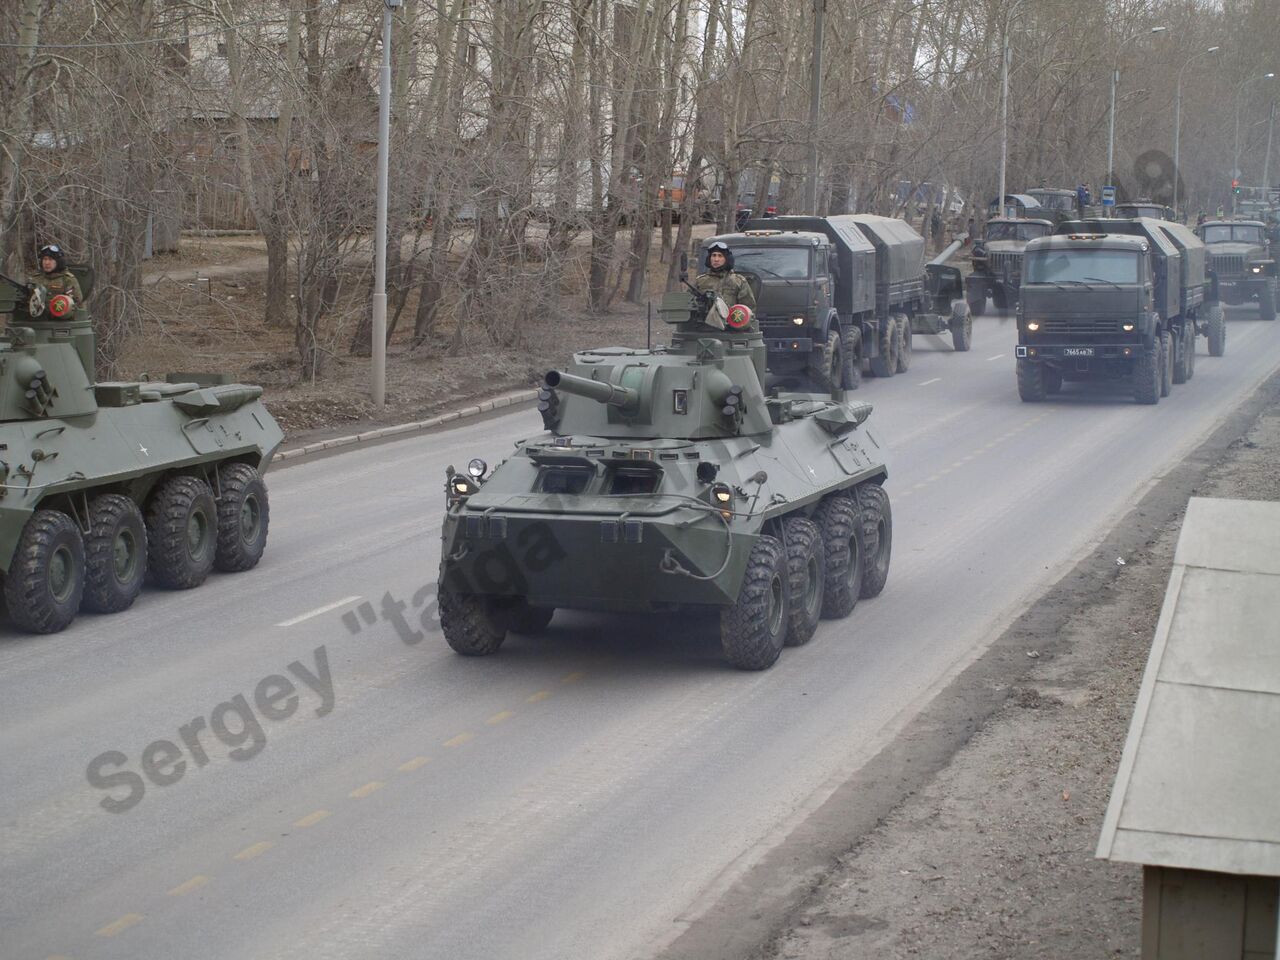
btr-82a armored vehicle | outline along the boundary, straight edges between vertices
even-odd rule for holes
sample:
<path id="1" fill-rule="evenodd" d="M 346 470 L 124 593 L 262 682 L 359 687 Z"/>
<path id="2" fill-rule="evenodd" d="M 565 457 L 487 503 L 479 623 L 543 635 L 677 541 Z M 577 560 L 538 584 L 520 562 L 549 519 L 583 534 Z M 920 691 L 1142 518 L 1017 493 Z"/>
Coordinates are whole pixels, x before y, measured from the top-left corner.
<path id="1" fill-rule="evenodd" d="M 681 291 L 665 295 L 659 315 L 674 328 L 670 346 L 653 349 L 608 348 L 577 353 L 571 369 L 546 373 L 539 406 L 547 433 L 529 438 L 490 474 L 482 460 L 471 461 L 466 476 L 448 469 L 438 597 L 442 631 L 454 651 L 473 656 L 495 653 L 508 635 L 541 632 L 559 608 L 630 612 L 719 609 L 719 637 L 727 660 L 737 668 L 755 670 L 771 667 L 784 647 L 809 641 L 821 617 L 847 617 L 859 599 L 880 594 L 889 573 L 892 526 L 883 452 L 866 424 L 872 405 L 845 402 L 842 394 L 765 394 L 765 343 L 738 306 L 728 311 L 728 324 L 708 325 L 705 305 Z"/>
<path id="2" fill-rule="evenodd" d="M 0 568 L 10 623 L 31 632 L 48 633 L 64 629 L 80 610 L 104 613 L 122 611 L 133 603 L 147 575 L 162 588 L 191 588 L 203 582 L 211 570 L 238 571 L 254 567 L 263 553 L 268 531 L 268 497 L 261 475 L 284 435 L 260 401 L 261 387 L 216 382 L 94 382 L 95 338 L 87 310 L 61 297 L 46 301 L 43 289 L 0 278 L 0 314 L 10 315 L 0 338 Z M 94 279 L 90 269 L 72 267 L 88 300 Z"/>

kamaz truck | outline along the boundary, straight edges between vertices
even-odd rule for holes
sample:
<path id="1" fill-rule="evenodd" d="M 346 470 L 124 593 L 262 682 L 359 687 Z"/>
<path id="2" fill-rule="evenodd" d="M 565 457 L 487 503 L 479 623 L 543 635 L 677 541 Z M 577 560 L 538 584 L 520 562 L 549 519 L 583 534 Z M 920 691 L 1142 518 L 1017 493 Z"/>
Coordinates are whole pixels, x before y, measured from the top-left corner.
<path id="1" fill-rule="evenodd" d="M 1235 306 L 1257 301 L 1261 320 L 1273 322 L 1276 318 L 1277 287 L 1280 282 L 1276 263 L 1266 237 L 1266 225 L 1260 220 L 1207 220 L 1197 228 L 1197 234 L 1205 244 L 1208 252 L 1208 266 L 1216 280 L 1222 302 Z"/>
<path id="2" fill-rule="evenodd" d="M 957 240 L 927 265 L 923 262 L 924 240 L 910 225 L 898 219 L 867 215 L 843 215 L 827 217 L 785 216 L 749 221 L 741 233 L 707 238 L 702 251 L 713 241 L 725 241 L 734 253 L 736 271 L 749 279 L 757 298 L 757 318 L 766 343 L 771 382 L 790 389 L 854 389 L 860 384 L 864 362 L 872 375 L 885 378 L 909 369 L 913 334 L 950 332 L 955 350 L 969 350 L 973 324 L 964 300 L 960 269 L 944 263 L 961 245 Z"/>
<path id="3" fill-rule="evenodd" d="M 1202 332 L 1208 336 L 1211 355 L 1221 356 L 1225 349 L 1225 326 L 1212 281 L 1205 276 L 1203 243 L 1187 228 L 1169 221 L 1138 218 L 1078 221 L 1062 224 L 1057 234 L 1028 243 L 1025 253 L 1024 278 L 1017 318 L 1016 376 L 1021 399 L 1033 403 L 1061 390 L 1064 381 L 1105 380 L 1128 382 L 1137 402 L 1153 404 L 1194 375 L 1195 337 Z"/>

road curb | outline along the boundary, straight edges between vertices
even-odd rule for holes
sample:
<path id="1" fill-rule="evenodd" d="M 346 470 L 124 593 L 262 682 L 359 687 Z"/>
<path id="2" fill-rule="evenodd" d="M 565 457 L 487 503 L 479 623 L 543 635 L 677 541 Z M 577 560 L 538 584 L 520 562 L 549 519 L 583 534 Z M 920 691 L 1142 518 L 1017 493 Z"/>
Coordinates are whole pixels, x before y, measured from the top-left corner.
<path id="1" fill-rule="evenodd" d="M 320 441 L 276 453 L 272 463 L 288 462 L 326 451 L 422 432 L 445 424 L 534 400 L 537 396 L 537 390 L 529 389 L 506 393 L 463 408 L 423 420 L 398 424 Z"/>

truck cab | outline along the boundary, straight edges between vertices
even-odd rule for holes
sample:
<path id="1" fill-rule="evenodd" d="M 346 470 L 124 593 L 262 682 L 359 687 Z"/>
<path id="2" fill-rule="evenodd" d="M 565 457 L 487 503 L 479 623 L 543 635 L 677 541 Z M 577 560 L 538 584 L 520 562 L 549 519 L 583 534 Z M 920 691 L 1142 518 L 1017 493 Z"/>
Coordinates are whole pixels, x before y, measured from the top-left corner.
<path id="1" fill-rule="evenodd" d="M 1212 219 L 1198 225 L 1196 232 L 1207 248 L 1209 268 L 1216 279 L 1220 296 L 1224 303 L 1232 306 L 1258 302 L 1261 319 L 1272 322 L 1276 316 L 1277 286 L 1280 281 L 1274 256 L 1267 234 L 1267 225 L 1261 220 L 1227 219 Z"/>
<path id="2" fill-rule="evenodd" d="M 1052 233 L 1055 225 L 1049 219 L 991 218 L 984 226 L 982 237 L 974 242 L 971 253 L 972 273 L 965 278 L 965 296 L 972 314 L 979 317 L 985 312 L 987 297 L 991 298 L 997 309 L 1006 309 L 1016 304 L 1021 280 L 1023 251 L 1029 241 Z"/>

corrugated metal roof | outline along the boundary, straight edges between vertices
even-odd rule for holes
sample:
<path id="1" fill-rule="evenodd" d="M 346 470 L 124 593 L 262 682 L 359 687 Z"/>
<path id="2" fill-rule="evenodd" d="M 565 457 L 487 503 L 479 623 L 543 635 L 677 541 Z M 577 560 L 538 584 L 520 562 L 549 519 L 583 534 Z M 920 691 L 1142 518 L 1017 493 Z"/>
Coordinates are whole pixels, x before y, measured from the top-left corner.
<path id="1" fill-rule="evenodd" d="M 1280 503 L 1193 498 L 1188 506 L 1163 607 L 1098 846 L 1098 857 L 1152 865 L 1240 874 L 1280 876 Z"/>

